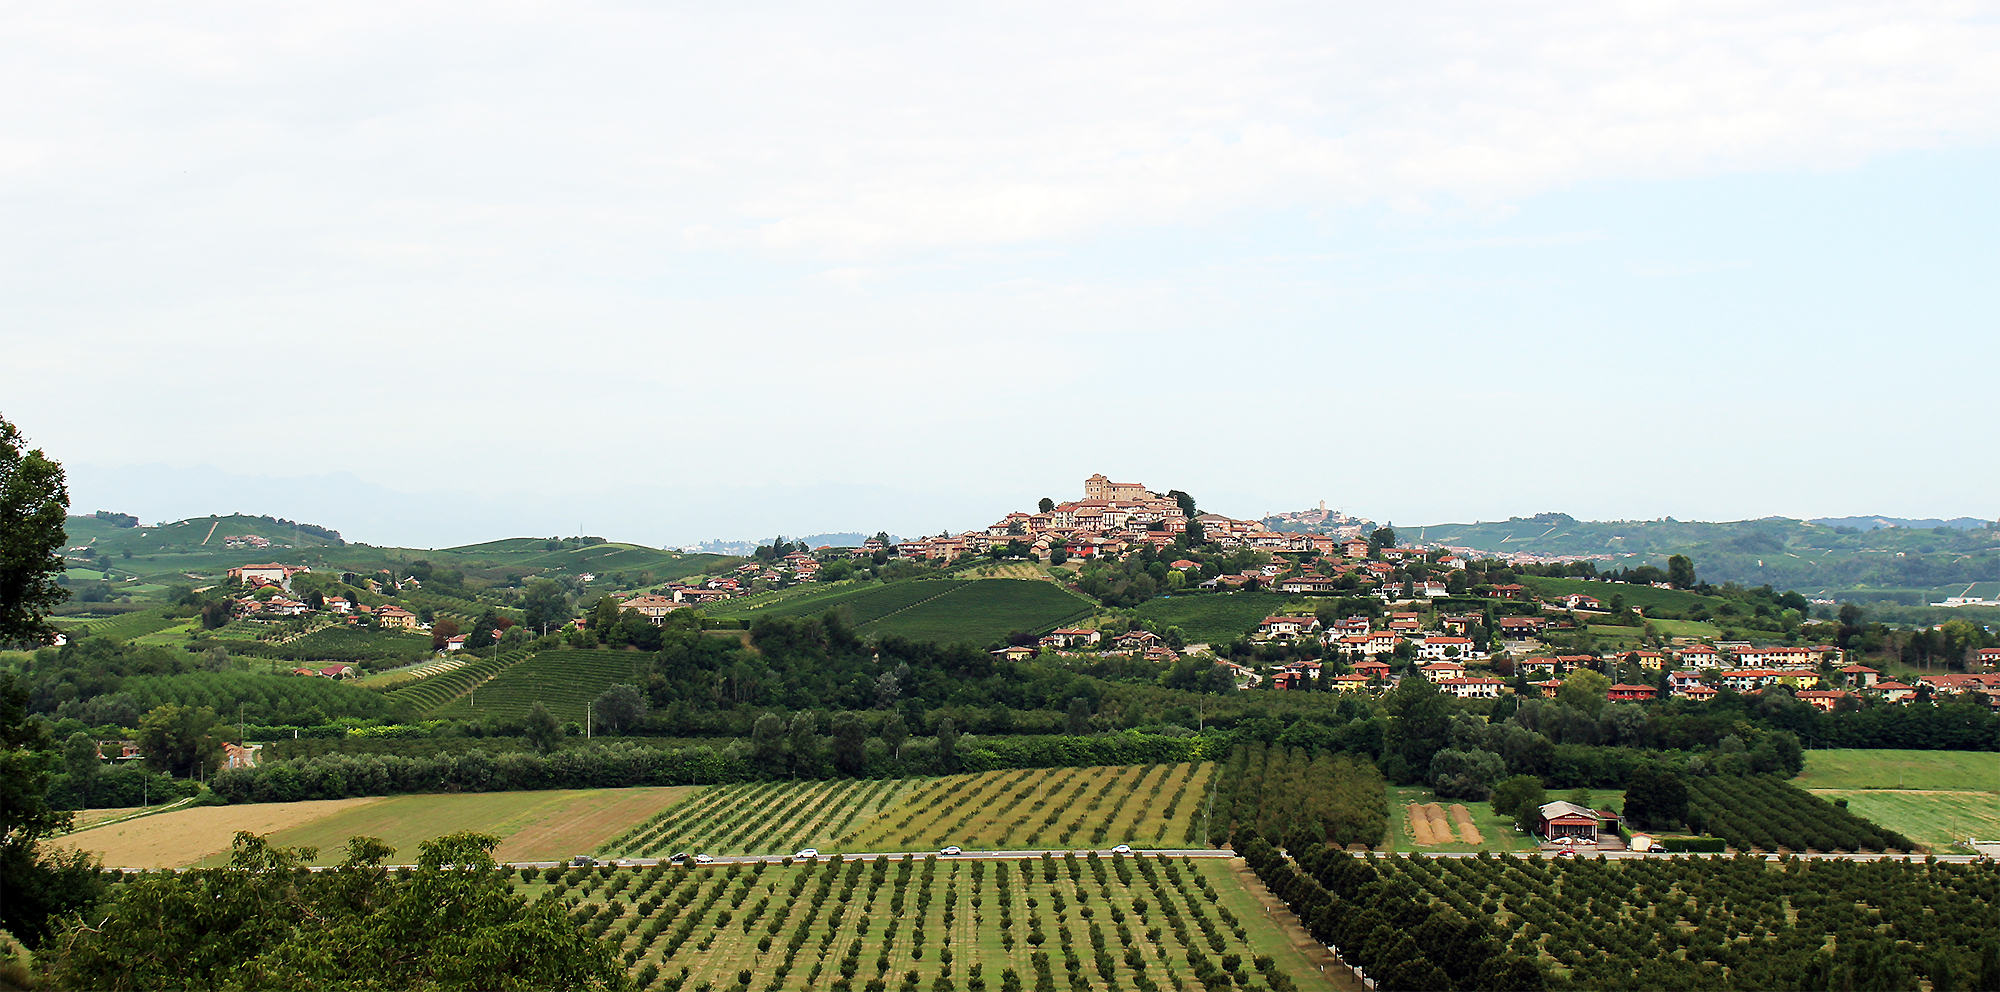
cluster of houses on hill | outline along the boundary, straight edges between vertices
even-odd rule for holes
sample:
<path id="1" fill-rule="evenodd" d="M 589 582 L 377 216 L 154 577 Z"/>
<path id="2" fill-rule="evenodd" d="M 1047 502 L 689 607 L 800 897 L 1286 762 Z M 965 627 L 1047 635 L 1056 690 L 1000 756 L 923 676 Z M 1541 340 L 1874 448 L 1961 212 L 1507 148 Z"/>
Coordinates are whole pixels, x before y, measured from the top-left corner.
<path id="1" fill-rule="evenodd" d="M 1603 657 L 1596 655 L 1536 655 L 1506 659 L 1528 691 L 1551 698 L 1559 693 L 1565 677 L 1576 670 L 1613 671 L 1628 663 L 1652 674 L 1655 681 L 1611 684 L 1606 695 L 1612 701 L 1650 701 L 1666 695 L 1700 701 L 1712 699 L 1725 690 L 1749 695 L 1782 684 L 1799 700 L 1829 713 L 1845 701 L 1871 697 L 1900 704 L 1921 696 L 1978 692 L 2000 710 L 2000 649 L 1981 649 L 1974 664 L 1985 671 L 1916 676 L 1913 684 L 1885 678 L 1877 668 L 1846 663 L 1845 652 L 1833 646 L 1791 647 L 1714 646 L 1697 644 L 1673 652 L 1639 651 Z M 1339 636 L 1339 645 L 1364 649 L 1341 651 L 1325 660 L 1297 660 L 1278 667 L 1271 672 L 1272 689 L 1384 690 L 1413 675 L 1421 675 L 1446 693 L 1462 698 L 1493 698 L 1516 690 L 1504 679 L 1470 671 L 1462 658 L 1478 660 L 1483 657 L 1469 651 L 1450 651 L 1465 646 L 1463 639 L 1442 637 L 1412 638 L 1409 643 L 1423 643 L 1422 652 L 1397 665 L 1381 659 L 1380 645 L 1396 635 L 1385 631 Z M 1332 674 L 1342 657 L 1350 659 L 1345 674 Z"/>

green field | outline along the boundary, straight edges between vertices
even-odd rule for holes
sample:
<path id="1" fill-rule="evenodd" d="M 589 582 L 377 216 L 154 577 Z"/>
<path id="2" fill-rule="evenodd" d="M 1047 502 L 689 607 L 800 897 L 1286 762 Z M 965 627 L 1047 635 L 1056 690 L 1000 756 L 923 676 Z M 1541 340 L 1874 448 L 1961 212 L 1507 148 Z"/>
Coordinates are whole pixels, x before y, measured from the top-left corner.
<path id="1" fill-rule="evenodd" d="M 858 621 L 861 632 L 874 636 L 895 635 L 917 640 L 954 641 L 983 644 L 1019 631 L 1042 633 L 1087 616 L 1095 609 L 1092 602 L 1045 581 L 1014 579 L 981 579 L 954 583 L 944 595 L 927 599 L 865 621 Z"/>
<path id="2" fill-rule="evenodd" d="M 1609 608 L 1615 596 L 1622 596 L 1626 605 L 1651 612 L 1663 608 L 1676 613 L 1685 613 L 1704 607 L 1714 611 L 1726 601 L 1680 590 L 1658 589 L 1651 586 L 1572 579 L 1526 576 L 1519 579 L 1519 583 L 1544 599 L 1576 593 L 1592 596 Z"/>
<path id="3" fill-rule="evenodd" d="M 1954 843 L 1974 838 L 1989 842 L 2000 838 L 2000 796 L 1990 791 L 1905 791 L 1872 789 L 1852 790 L 1812 789 L 1812 793 L 1830 801 L 1846 798 L 1849 810 L 1886 828 L 1893 830 L 1934 851 L 1942 851 Z"/>
<path id="4" fill-rule="evenodd" d="M 931 850 L 953 843 L 971 850 L 1102 848 L 1125 842 L 1140 848 L 1179 847 L 1196 838 L 1198 809 L 1213 767 L 1206 764 L 1155 765 L 992 772 L 921 779 L 825 782 L 747 783 L 708 790 L 606 844 L 599 852 L 611 856 L 661 856 L 680 851 L 720 854 L 782 854 L 810 846 L 831 853 Z"/>
<path id="5" fill-rule="evenodd" d="M 540 701 L 560 720 L 582 722 L 586 715 L 586 704 L 615 684 L 642 685 L 653 656 L 645 652 L 609 650 L 564 650 L 539 653 L 505 668 L 475 690 L 429 710 L 427 718 L 476 719 L 492 716 L 517 719 L 526 715 L 534 702 Z"/>
<path id="6" fill-rule="evenodd" d="M 1804 771 L 1792 781 L 1794 785 L 1811 790 L 1855 790 L 1878 789 L 1901 790 L 2000 791 L 2000 752 L 1937 751 L 1878 749 L 1829 749 L 1807 751 Z"/>
<path id="7" fill-rule="evenodd" d="M 281 659 L 303 663 L 314 662 L 414 661 L 432 654 L 431 635 L 398 631 L 381 631 L 335 625 L 326 627 L 284 643 L 261 642 L 245 645 L 242 650 L 260 657 Z"/>
<path id="8" fill-rule="evenodd" d="M 640 990 L 668 989 L 874 989 L 1055 988 L 1055 975 L 1065 973 L 1073 992 L 1149 987 L 1168 992 L 1198 992 L 1194 962 L 1241 965 L 1234 982 L 1247 990 L 1267 987 L 1252 961 L 1268 954 L 1270 970 L 1304 990 L 1334 985 L 1297 946 L 1312 943 L 1253 897 L 1230 861 L 1131 856 L 1070 856 L 1001 861 L 939 857 L 719 865 L 693 869 L 555 869 L 528 873 L 530 895 L 553 892 L 576 906 L 572 914 L 588 932 L 614 943 Z M 1227 986 L 1233 983 L 1218 971 L 1210 980 Z"/>
<path id="9" fill-rule="evenodd" d="M 1264 618 L 1290 608 L 1304 607 L 1312 603 L 1308 598 L 1257 592 L 1195 594 L 1155 598 L 1135 608 L 1133 612 L 1142 620 L 1180 628 L 1190 643 L 1223 644 L 1253 632 Z"/>

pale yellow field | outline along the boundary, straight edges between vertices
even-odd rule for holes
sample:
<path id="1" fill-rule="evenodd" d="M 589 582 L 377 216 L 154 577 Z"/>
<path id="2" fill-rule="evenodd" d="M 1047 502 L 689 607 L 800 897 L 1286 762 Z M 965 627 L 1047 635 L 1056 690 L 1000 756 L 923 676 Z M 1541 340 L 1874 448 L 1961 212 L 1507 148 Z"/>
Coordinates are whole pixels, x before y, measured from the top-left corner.
<path id="1" fill-rule="evenodd" d="M 385 802 L 377 797 L 291 803 L 196 807 L 106 826 L 81 830 L 52 841 L 54 845 L 99 853 L 108 868 L 151 868 L 184 867 L 227 853 L 237 830 L 263 834 L 295 827 L 350 809 Z"/>

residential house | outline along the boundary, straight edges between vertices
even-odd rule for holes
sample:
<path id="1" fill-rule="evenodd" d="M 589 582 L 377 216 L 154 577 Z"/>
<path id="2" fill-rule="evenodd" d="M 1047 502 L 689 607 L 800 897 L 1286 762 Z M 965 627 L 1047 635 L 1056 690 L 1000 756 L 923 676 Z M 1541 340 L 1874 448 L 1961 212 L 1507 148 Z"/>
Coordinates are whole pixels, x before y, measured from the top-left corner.
<path id="1" fill-rule="evenodd" d="M 1502 638 L 1513 640 L 1531 638 L 1545 629 L 1546 621 L 1537 617 L 1502 617 L 1497 620 L 1499 628 L 1497 632 Z"/>
<path id="2" fill-rule="evenodd" d="M 1341 691 L 1355 691 L 1364 690 L 1369 687 L 1370 679 L 1368 675 L 1356 674 L 1339 675 L 1332 677 L 1332 684 L 1335 689 Z"/>
<path id="3" fill-rule="evenodd" d="M 1443 678 L 1454 678 L 1463 676 L 1466 670 L 1464 665 L 1453 661 L 1437 661 L 1420 666 L 1420 670 L 1426 678 L 1435 682 Z"/>
<path id="4" fill-rule="evenodd" d="M 1873 668 L 1856 664 L 1841 667 L 1838 673 L 1843 684 L 1863 688 L 1870 688 L 1876 685 L 1881 679 L 1881 673 Z"/>
<path id="5" fill-rule="evenodd" d="M 1981 648 L 1974 652 L 1973 661 L 1980 668 L 1986 670 L 1993 670 L 2000 666 L 2000 648 Z"/>
<path id="6" fill-rule="evenodd" d="M 1602 610 L 1602 603 L 1594 597 L 1579 593 L 1574 593 L 1561 597 L 1560 601 L 1566 609 Z"/>
<path id="7" fill-rule="evenodd" d="M 1391 666 L 1386 663 L 1372 660 L 1363 660 L 1355 663 L 1351 666 L 1355 674 L 1368 679 L 1386 679 L 1389 675 Z"/>
<path id="8" fill-rule="evenodd" d="M 1916 687 L 1897 681 L 1880 681 L 1873 686 L 1873 691 L 1880 694 L 1888 701 L 1894 703 L 1904 703 L 1916 695 Z"/>
<path id="9" fill-rule="evenodd" d="M 1487 699 L 1498 698 L 1503 688 L 1503 680 L 1487 677 L 1460 677 L 1439 678 L 1436 682 L 1438 690 L 1462 699 L 1482 698 Z"/>
<path id="10" fill-rule="evenodd" d="M 1658 690 L 1655 686 L 1622 683 L 1611 685 L 1607 691 L 1607 699 L 1614 701 L 1650 701 L 1658 697 Z"/>
<path id="11" fill-rule="evenodd" d="M 1856 698 L 1854 694 L 1844 690 L 1818 690 L 1808 689 L 1795 692 L 1796 698 L 1811 705 L 1822 712 L 1832 712 L 1838 702 L 1842 699 Z"/>
<path id="12" fill-rule="evenodd" d="M 1260 637 L 1271 639 L 1289 639 L 1317 634 L 1321 631 L 1321 623 L 1315 615 L 1268 616 L 1260 623 L 1258 633 Z"/>
<path id="13" fill-rule="evenodd" d="M 1712 668 L 1719 667 L 1721 662 L 1720 652 L 1715 648 L 1707 645 L 1697 644 L 1683 649 L 1679 656 L 1681 663 L 1699 668 Z"/>
<path id="14" fill-rule="evenodd" d="M 1673 695 L 1680 696 L 1685 695 L 1690 687 L 1706 685 L 1702 682 L 1701 673 L 1687 670 L 1678 670 L 1668 674 L 1670 690 Z"/>
<path id="15" fill-rule="evenodd" d="M 249 586 L 268 584 L 278 586 L 287 592 L 291 592 L 291 579 L 294 574 L 311 572 L 310 568 L 275 563 L 245 565 L 232 568 L 227 571 L 227 577 Z"/>
<path id="16" fill-rule="evenodd" d="M 400 607 L 392 605 L 386 605 L 373 612 L 378 627 L 417 631 L 421 626 L 416 615 Z"/>
<path id="17" fill-rule="evenodd" d="M 994 650 L 989 653 L 996 658 L 1008 661 L 1018 662 L 1034 657 L 1037 651 L 1033 648 L 1022 646 L 1010 646 Z"/>
<path id="18" fill-rule="evenodd" d="M 1473 656 L 1473 642 L 1468 638 L 1443 635 L 1431 635 L 1423 638 L 1417 652 L 1419 658 L 1432 659 L 1442 659 L 1454 657 L 1469 658 Z"/>
<path id="19" fill-rule="evenodd" d="M 1141 630 L 1127 632 L 1116 637 L 1113 642 L 1114 647 L 1123 650 L 1144 650 L 1160 643 L 1160 638 L 1152 632 Z"/>
<path id="20" fill-rule="evenodd" d="M 1720 694 L 1718 690 L 1712 686 L 1700 683 L 1696 683 L 1678 692 L 1677 695 L 1690 700 L 1701 702 L 1710 701 Z"/>
<path id="21" fill-rule="evenodd" d="M 1102 632 L 1094 629 L 1062 628 L 1040 638 L 1038 644 L 1043 647 L 1067 648 L 1082 645 L 1097 645 L 1102 639 Z"/>

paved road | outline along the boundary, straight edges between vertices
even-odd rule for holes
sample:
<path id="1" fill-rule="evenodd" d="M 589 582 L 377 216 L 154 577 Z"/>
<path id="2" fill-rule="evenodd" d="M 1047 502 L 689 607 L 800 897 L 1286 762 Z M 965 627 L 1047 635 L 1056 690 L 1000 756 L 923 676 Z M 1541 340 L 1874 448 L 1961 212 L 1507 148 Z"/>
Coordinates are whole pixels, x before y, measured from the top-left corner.
<path id="1" fill-rule="evenodd" d="M 908 856 L 917 859 L 933 856 L 950 860 L 1017 860 L 1023 858 L 1039 858 L 1045 853 L 1058 857 L 1072 852 L 1082 858 L 1093 851 L 1102 856 L 1111 856 L 1114 852 L 1110 849 L 966 851 L 958 855 L 943 855 L 935 851 L 851 853 L 821 850 L 817 859 L 822 863 L 838 853 L 848 860 L 884 857 L 894 860 Z M 1132 855 L 1202 858 L 1233 858 L 1238 856 L 1232 850 L 1198 849 L 1134 849 Z M 759 855 L 755 856 L 715 856 L 709 864 L 778 863 L 786 859 L 786 855 Z M 658 858 L 606 858 L 596 861 L 601 865 L 609 864 L 634 867 L 651 867 L 667 860 Z M 507 865 L 516 868 L 541 868 L 569 866 L 570 862 L 514 862 Z"/>

